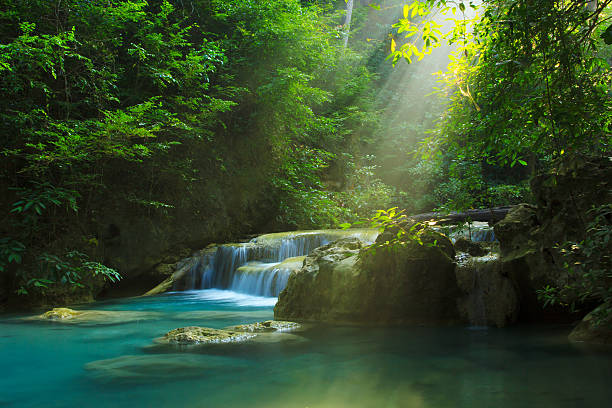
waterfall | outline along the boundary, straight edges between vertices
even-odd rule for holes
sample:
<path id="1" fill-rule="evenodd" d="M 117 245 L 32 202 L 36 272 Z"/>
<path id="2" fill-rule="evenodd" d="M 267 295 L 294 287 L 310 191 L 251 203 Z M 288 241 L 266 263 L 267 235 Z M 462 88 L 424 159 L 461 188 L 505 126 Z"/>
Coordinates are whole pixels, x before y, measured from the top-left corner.
<path id="1" fill-rule="evenodd" d="M 373 243 L 378 234 L 378 230 L 364 229 L 352 229 L 348 230 L 324 230 L 302 231 L 266 234 L 257 237 L 246 243 L 220 245 L 207 251 L 193 265 L 190 272 L 182 283 L 180 288 L 175 285 L 175 289 L 207 289 L 212 288 L 225 289 L 257 296 L 278 296 L 285 287 L 291 273 L 301 268 L 305 257 L 317 248 L 339 239 L 351 237 L 355 237 L 368 244 Z"/>
<path id="2" fill-rule="evenodd" d="M 454 243 L 460 236 L 475 242 L 492 242 L 496 240 L 493 228 L 485 222 L 472 222 L 468 228 L 463 226 L 459 228 L 455 226 L 445 233 L 451 240 Z M 444 232 L 444 227 L 436 227 L 443 232 Z"/>

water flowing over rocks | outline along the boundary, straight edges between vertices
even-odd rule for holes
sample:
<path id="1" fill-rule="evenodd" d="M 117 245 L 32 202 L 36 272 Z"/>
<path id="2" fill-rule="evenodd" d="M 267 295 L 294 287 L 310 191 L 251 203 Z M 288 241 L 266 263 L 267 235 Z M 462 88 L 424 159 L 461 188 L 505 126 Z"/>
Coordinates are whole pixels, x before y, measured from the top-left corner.
<path id="1" fill-rule="evenodd" d="M 459 311 L 464 320 L 476 326 L 491 326 L 504 327 L 517 321 L 519 312 L 519 301 L 515 286 L 511 280 L 502 273 L 498 252 L 491 252 L 483 256 L 472 256 L 467 253 L 458 254 L 456 274 L 458 286 L 463 294 L 458 300 Z"/>
<path id="2" fill-rule="evenodd" d="M 353 229 L 349 230 L 323 230 L 301 231 L 267 234 L 256 237 L 248 242 L 217 245 L 211 245 L 174 265 L 175 272 L 160 284 L 144 294 L 153 295 L 173 290 L 180 290 L 218 288 L 259 296 L 276 297 L 285 287 L 290 274 L 301 268 L 305 257 L 316 248 L 342 238 L 352 237 L 367 243 L 373 242 L 378 234 L 378 230 L 368 229 Z"/>

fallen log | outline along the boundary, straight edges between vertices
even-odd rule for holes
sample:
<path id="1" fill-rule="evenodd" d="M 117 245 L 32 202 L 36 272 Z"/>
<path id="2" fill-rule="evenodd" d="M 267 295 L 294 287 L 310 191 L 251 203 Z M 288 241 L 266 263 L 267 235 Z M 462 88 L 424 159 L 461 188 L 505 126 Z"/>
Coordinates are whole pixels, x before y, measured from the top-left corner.
<path id="1" fill-rule="evenodd" d="M 473 209 L 462 212 L 452 212 L 448 213 L 442 212 L 433 212 L 410 215 L 406 217 L 416 222 L 421 222 L 433 220 L 443 224 L 448 223 L 454 223 L 470 221 L 488 222 L 492 224 L 502 220 L 506 215 L 515 206 L 503 206 L 484 209 Z"/>

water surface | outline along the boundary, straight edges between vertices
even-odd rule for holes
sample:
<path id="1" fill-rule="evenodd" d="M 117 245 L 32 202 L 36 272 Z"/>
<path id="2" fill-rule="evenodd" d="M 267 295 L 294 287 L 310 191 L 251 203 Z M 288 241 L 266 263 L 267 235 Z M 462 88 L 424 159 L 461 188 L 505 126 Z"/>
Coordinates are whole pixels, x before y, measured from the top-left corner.
<path id="1" fill-rule="evenodd" d="M 605 407 L 612 399 L 612 352 L 573 346 L 566 341 L 567 327 L 516 327 L 507 329 L 451 328 L 376 328 L 316 326 L 298 334 L 304 341 L 206 348 L 194 353 L 155 354 L 149 347 L 153 339 L 174 328 L 195 325 L 217 328 L 271 319 L 275 298 L 262 298 L 220 290 L 205 290 L 95 303 L 86 308 L 151 312 L 149 318 L 122 324 L 100 325 L 70 325 L 53 322 L 22 322 L 9 315 L 0 319 L 0 407 L 7 407 L 280 407 L 403 407 L 416 408 Z"/>

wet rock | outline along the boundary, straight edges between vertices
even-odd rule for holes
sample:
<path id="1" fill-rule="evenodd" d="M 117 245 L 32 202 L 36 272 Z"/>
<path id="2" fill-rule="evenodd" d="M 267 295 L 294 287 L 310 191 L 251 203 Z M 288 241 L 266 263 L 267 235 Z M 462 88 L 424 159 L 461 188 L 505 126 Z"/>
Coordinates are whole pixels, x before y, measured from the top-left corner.
<path id="1" fill-rule="evenodd" d="M 218 247 L 212 244 L 203 249 L 196 252 L 190 257 L 181 260 L 172 265 L 161 265 L 165 274 L 172 273 L 155 287 L 143 294 L 143 296 L 153 296 L 173 290 L 183 290 L 193 288 L 196 284 L 196 276 L 202 268 L 208 266 L 202 263 L 210 262 L 217 251 Z"/>
<path id="2" fill-rule="evenodd" d="M 298 323 L 285 321 L 268 320 L 268 321 L 254 323 L 241 325 L 227 327 L 225 330 L 229 330 L 243 332 L 286 332 L 298 330 L 303 326 Z"/>
<path id="3" fill-rule="evenodd" d="M 503 327 L 516 322 L 518 318 L 520 305 L 518 295 L 513 283 L 508 277 L 502 274 L 501 266 L 498 253 L 491 253 L 485 256 L 479 257 L 468 256 L 459 260 L 456 271 L 457 282 L 460 289 L 463 294 L 458 301 L 459 312 L 465 321 L 478 326 L 492 326 Z"/>
<path id="4" fill-rule="evenodd" d="M 582 321 L 574 328 L 568 337 L 571 342 L 580 342 L 596 344 L 612 345 L 612 315 L 608 315 L 607 318 L 600 318 L 598 317 L 603 308 L 611 309 L 611 306 L 602 305 L 584 317 Z"/>
<path id="5" fill-rule="evenodd" d="M 56 320 L 59 319 L 71 319 L 78 316 L 83 314 L 83 312 L 76 311 L 68 308 L 53 308 L 53 309 L 44 313 L 39 317 L 42 319 Z"/>
<path id="6" fill-rule="evenodd" d="M 162 337 L 156 340 L 157 343 L 163 343 L 183 345 L 210 344 L 243 342 L 256 336 L 256 334 L 250 333 L 193 326 L 174 329 L 167 333 Z"/>
<path id="7" fill-rule="evenodd" d="M 380 248 L 375 251 L 368 250 L 360 241 L 352 239 L 340 240 L 317 249 L 305 259 L 303 268 L 290 276 L 287 287 L 281 294 L 274 310 L 275 319 L 360 323 L 365 324 L 446 324 L 458 321 L 456 302 L 459 292 L 456 283 L 453 260 L 448 256 L 455 253 L 451 242 L 442 234 L 429 232 L 423 238 L 424 243 L 436 242 L 437 246 L 421 245 L 411 242 L 404 245 Z"/>
<path id="8" fill-rule="evenodd" d="M 478 257 L 486 255 L 490 250 L 483 244 L 469 240 L 463 237 L 458 237 L 454 244 L 454 250 L 468 253 L 472 256 Z"/>

